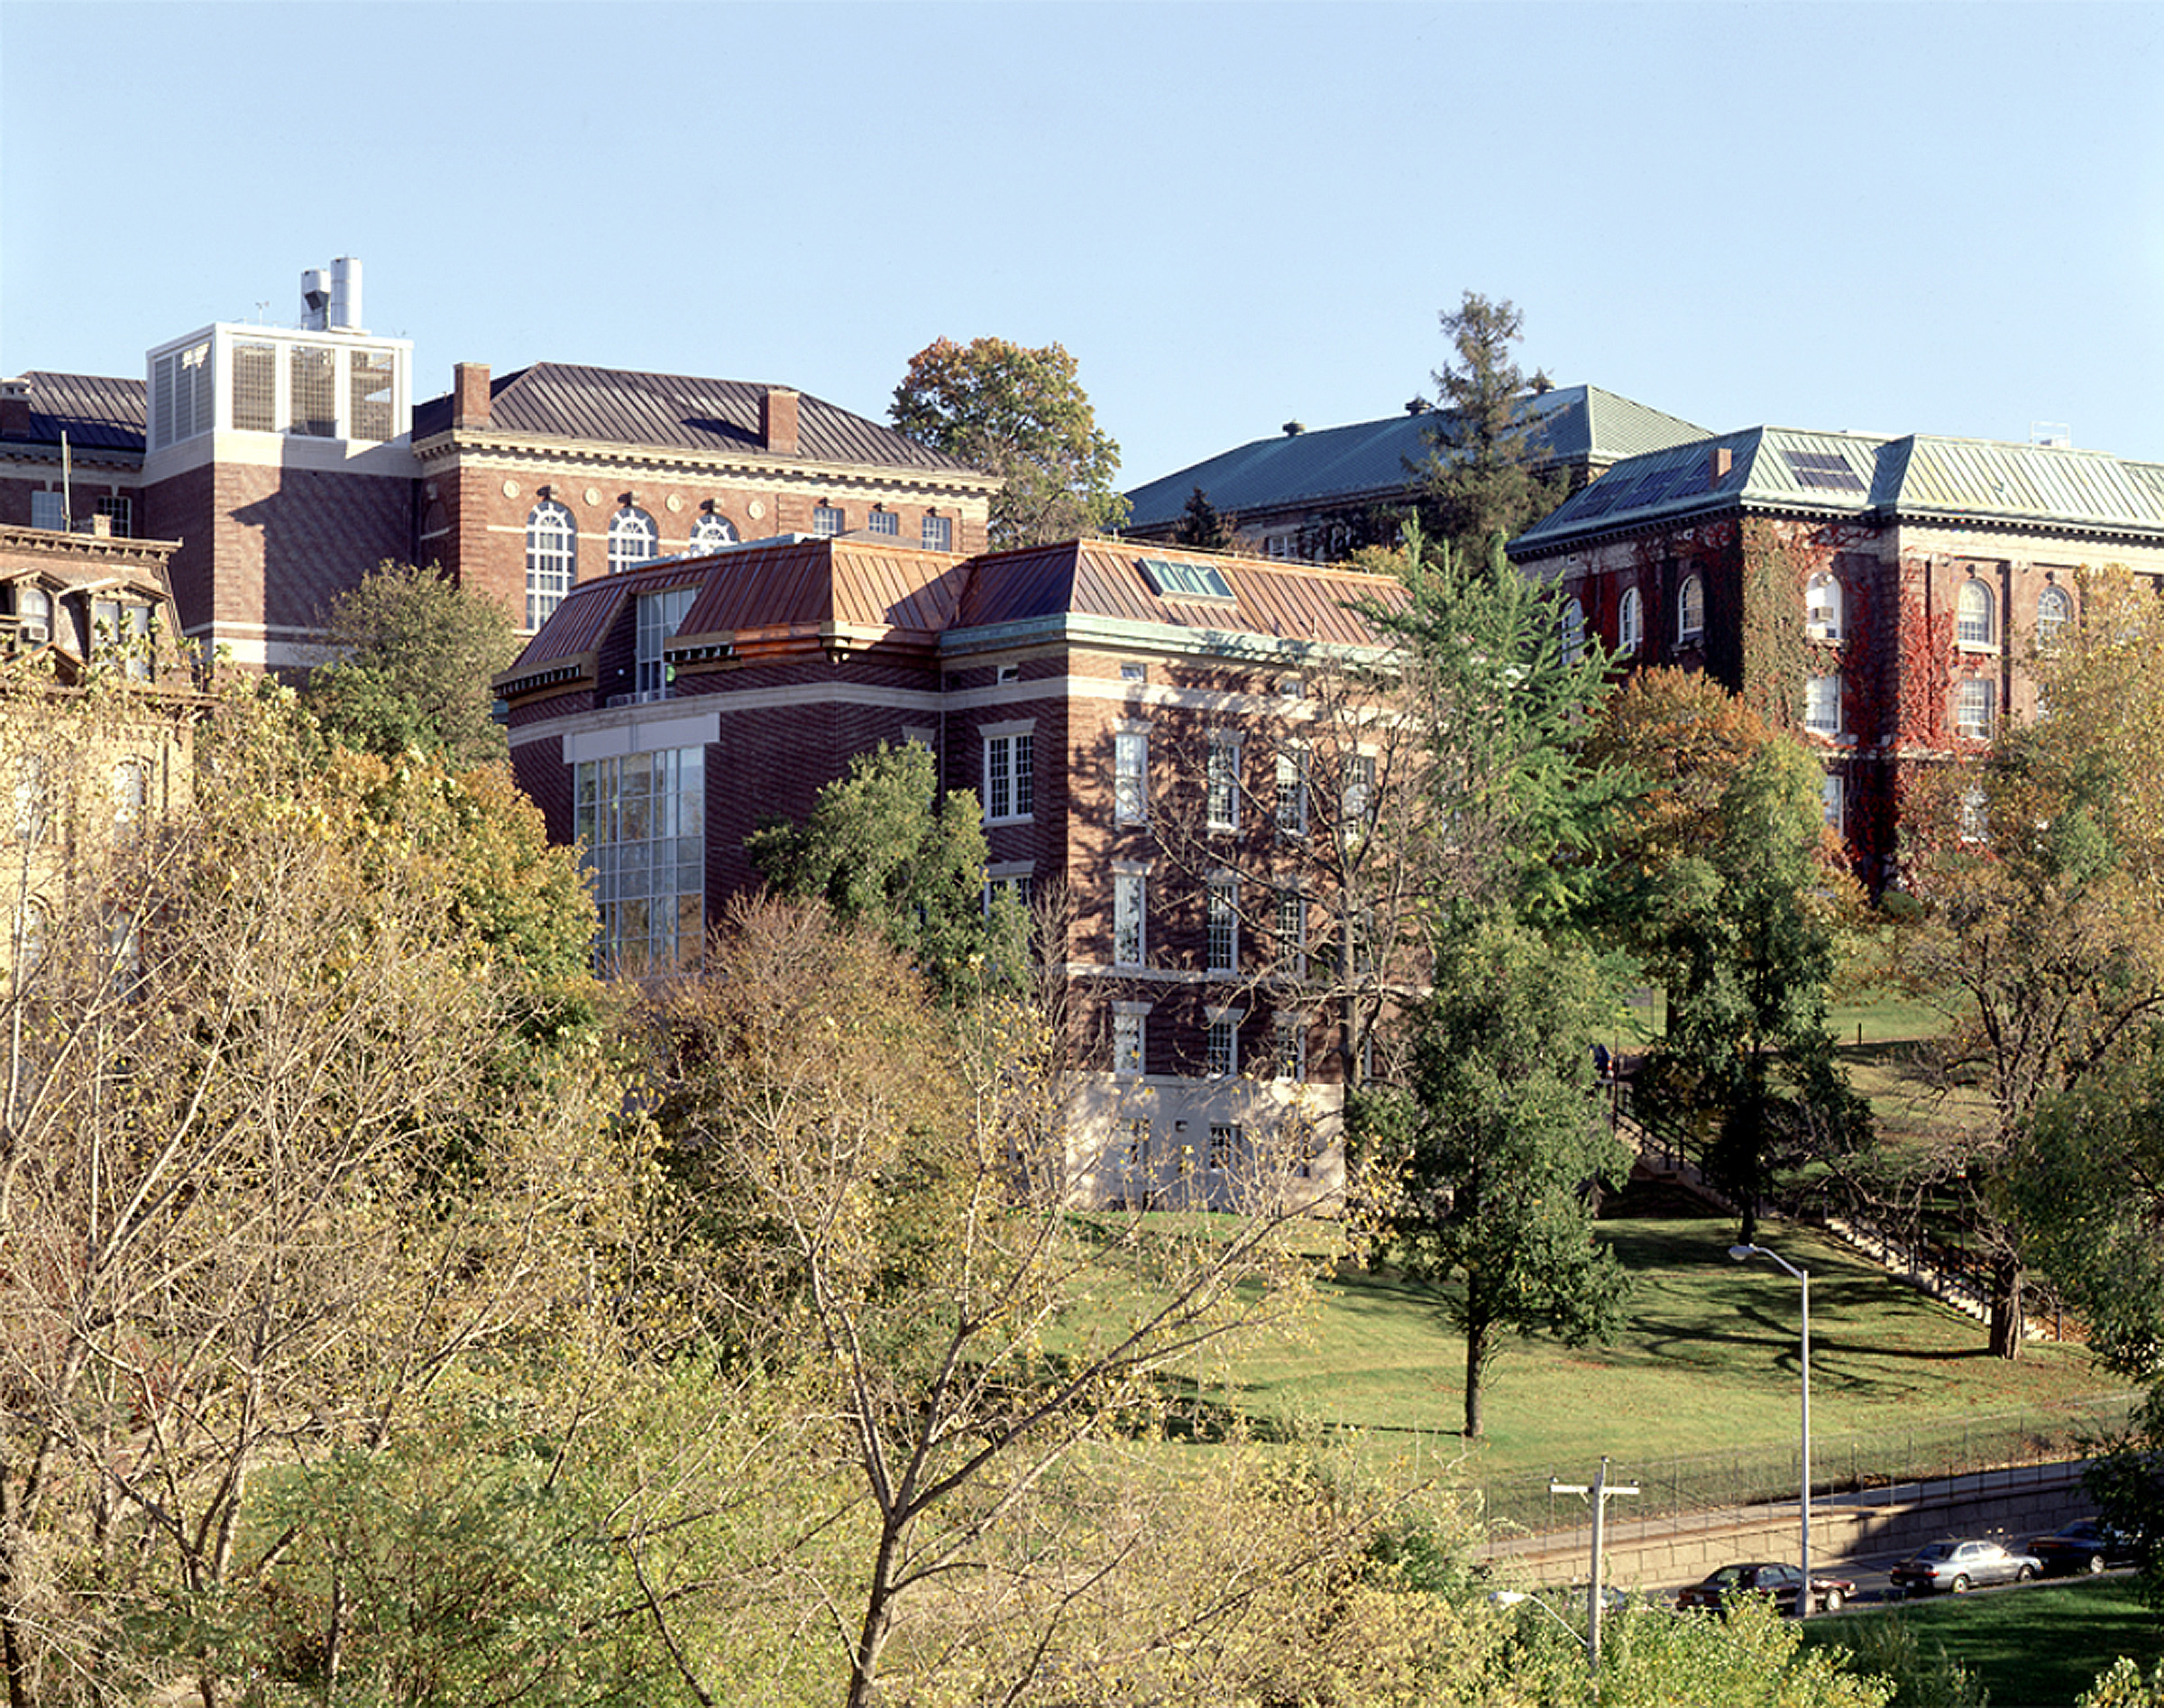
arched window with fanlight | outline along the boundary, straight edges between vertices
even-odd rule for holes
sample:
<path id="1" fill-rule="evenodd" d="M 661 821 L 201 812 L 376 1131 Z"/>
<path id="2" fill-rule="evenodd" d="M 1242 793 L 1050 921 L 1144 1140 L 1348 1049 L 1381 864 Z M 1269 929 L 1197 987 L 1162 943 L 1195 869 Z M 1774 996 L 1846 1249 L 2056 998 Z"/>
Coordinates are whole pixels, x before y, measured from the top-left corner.
<path id="1" fill-rule="evenodd" d="M 1996 643 L 1995 603 L 1989 587 L 1980 579 L 1972 576 L 1962 584 L 1958 595 L 1956 637 L 1958 644 L 1987 647 Z"/>
<path id="2" fill-rule="evenodd" d="M 1620 597 L 1618 609 L 1618 647 L 1624 654 L 1634 654 L 1638 651 L 1643 640 L 1643 601 L 1639 590 L 1634 587 L 1624 590 Z"/>
<path id="3" fill-rule="evenodd" d="M 1677 640 L 1682 645 L 1694 644 L 1702 638 L 1704 628 L 1704 590 L 1702 578 L 1696 574 L 1691 574 L 1684 577 L 1679 587 L 1677 601 Z"/>
<path id="4" fill-rule="evenodd" d="M 738 540 L 738 530 L 727 518 L 710 510 L 699 516 L 693 525 L 690 538 L 691 548 L 695 552 L 711 550 Z"/>
<path id="5" fill-rule="evenodd" d="M 2039 594 L 2036 619 L 2036 644 L 2040 651 L 2049 651 L 2055 647 L 2063 631 L 2072 619 L 2072 602 L 2065 590 L 2054 584 L 2044 586 Z"/>
<path id="6" fill-rule="evenodd" d="M 612 518 L 608 537 L 608 566 L 610 574 L 619 574 L 659 556 L 658 530 L 653 516 L 635 506 L 626 505 Z"/>
<path id="7" fill-rule="evenodd" d="M 1582 605 L 1576 597 L 1565 597 L 1560 615 L 1560 640 L 1563 661 L 1566 664 L 1575 664 L 1582 655 L 1585 639 L 1585 621 Z"/>
<path id="8" fill-rule="evenodd" d="M 1806 632 L 1810 639 L 1837 643 L 1842 637 L 1843 615 L 1842 591 L 1838 578 L 1829 571 L 1812 575 L 1806 586 Z"/>
<path id="9" fill-rule="evenodd" d="M 575 578 L 576 527 L 570 510 L 561 504 L 546 499 L 530 511 L 527 522 L 527 579 L 526 629 L 536 631 L 568 592 Z"/>

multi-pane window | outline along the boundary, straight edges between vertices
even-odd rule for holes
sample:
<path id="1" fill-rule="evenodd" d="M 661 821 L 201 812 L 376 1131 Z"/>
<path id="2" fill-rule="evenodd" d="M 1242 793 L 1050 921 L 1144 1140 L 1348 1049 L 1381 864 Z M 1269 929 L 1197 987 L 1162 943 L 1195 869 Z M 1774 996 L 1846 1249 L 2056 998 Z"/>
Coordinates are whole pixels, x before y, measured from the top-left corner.
<path id="1" fill-rule="evenodd" d="M 1582 604 L 1574 597 L 1566 597 L 1561 612 L 1560 638 L 1563 661 L 1566 664 L 1576 663 L 1583 653 L 1585 638 L 1585 620 Z"/>
<path id="2" fill-rule="evenodd" d="M 1823 778 L 1821 787 L 1822 819 L 1824 824 L 1838 834 L 1845 830 L 1845 791 L 1842 778 L 1838 775 L 1829 774 Z"/>
<path id="3" fill-rule="evenodd" d="M 592 879 L 601 921 L 597 957 L 605 971 L 630 975 L 669 970 L 696 963 L 703 935 L 703 749 L 689 746 L 578 763 L 574 770 L 574 830 Z"/>
<path id="4" fill-rule="evenodd" d="M 822 501 L 814 506 L 812 532 L 815 537 L 838 537 L 845 531 L 845 514 L 841 508 Z"/>
<path id="5" fill-rule="evenodd" d="M 1348 841 L 1356 840 L 1372 828 L 1376 804 L 1377 761 L 1373 755 L 1352 753 L 1345 758 L 1341 804 L 1342 827 Z"/>
<path id="6" fill-rule="evenodd" d="M 1806 588 L 1806 632 L 1810 638 L 1831 642 L 1840 640 L 1842 633 L 1842 595 L 1839 583 L 1832 574 L 1821 572 L 1810 579 Z"/>
<path id="7" fill-rule="evenodd" d="M 1841 727 L 1841 680 L 1838 675 L 1820 675 L 1808 678 L 1805 686 L 1805 727 L 1810 732 L 1828 737 L 1838 736 Z"/>
<path id="8" fill-rule="evenodd" d="M 736 541 L 738 537 L 735 526 L 722 516 L 709 511 L 701 515 L 694 523 L 690 537 L 690 546 L 695 551 L 710 550 Z"/>
<path id="9" fill-rule="evenodd" d="M 1991 646 L 1995 640 L 1994 601 L 1990 589 L 1984 582 L 1973 576 L 1963 583 L 1958 595 L 1956 633 L 1957 642 L 1965 645 Z"/>
<path id="10" fill-rule="evenodd" d="M 1273 1017 L 1276 1075 L 1279 1079 L 1305 1080 L 1307 1075 L 1306 1017 L 1296 1012 L 1279 1011 Z"/>
<path id="11" fill-rule="evenodd" d="M 1677 605 L 1679 643 L 1688 644 L 1701 638 L 1704 628 L 1704 590 L 1702 579 L 1696 574 L 1690 574 L 1683 579 L 1679 589 Z"/>
<path id="12" fill-rule="evenodd" d="M 1987 800 L 1983 788 L 1972 786 L 1963 792 L 1958 800 L 1958 808 L 1959 835 L 1963 840 L 1982 840 L 1987 838 L 1989 830 Z"/>
<path id="13" fill-rule="evenodd" d="M 610 574 L 621 573 L 639 564 L 650 561 L 659 555 L 657 528 L 653 516 L 637 507 L 625 506 L 612 518 L 608 537 L 608 568 Z"/>
<path id="14" fill-rule="evenodd" d="M 1032 875 L 1027 872 L 997 873 L 988 877 L 985 890 L 985 909 L 988 915 L 995 903 L 1003 897 L 1009 900 L 1026 915 L 1032 905 L 1033 890 Z"/>
<path id="15" fill-rule="evenodd" d="M 1206 969 L 1213 974 L 1230 974 L 1238 971 L 1238 925 L 1236 885 L 1232 878 L 1213 878 L 1206 886 Z"/>
<path id="16" fill-rule="evenodd" d="M 1988 677 L 1971 677 L 1962 678 L 1955 686 L 1955 722 L 1957 733 L 1962 737 L 1974 739 L 1987 739 L 1991 738 L 1994 706 L 1994 684 Z"/>
<path id="17" fill-rule="evenodd" d="M 674 635 L 692 606 L 696 589 L 678 588 L 640 596 L 637 602 L 636 650 L 636 690 L 641 700 L 664 696 L 668 684 L 665 648 L 666 641 Z"/>
<path id="18" fill-rule="evenodd" d="M 1639 591 L 1636 587 L 1626 589 L 1620 596 L 1618 611 L 1618 644 L 1619 650 L 1626 654 L 1635 654 L 1640 647 L 1643 638 L 1643 601 Z"/>
<path id="19" fill-rule="evenodd" d="M 1234 738 L 1222 736 L 1210 739 L 1206 758 L 1206 821 L 1209 830 L 1232 831 L 1239 827 L 1241 743 Z"/>
<path id="20" fill-rule="evenodd" d="M 1026 730 L 986 735 L 984 751 L 984 799 L 986 822 L 1005 822 L 1030 818 L 1033 806 L 1033 734 Z"/>
<path id="21" fill-rule="evenodd" d="M 1143 964 L 1145 953 L 1146 876 L 1141 872 L 1115 872 L 1113 886 L 1113 957 L 1115 966 L 1138 967 Z"/>
<path id="22" fill-rule="evenodd" d="M 1148 764 L 1148 737 L 1142 730 L 1119 730 L 1114 737 L 1114 773 L 1115 819 L 1121 824 L 1141 823 L 1147 818 Z"/>
<path id="23" fill-rule="evenodd" d="M 151 624 L 153 609 L 147 601 L 100 597 L 93 601 L 91 649 L 93 657 L 120 666 L 126 676 L 144 682 L 152 678 Z"/>
<path id="24" fill-rule="evenodd" d="M 133 516 L 132 499 L 124 494 L 97 498 L 94 513 L 108 519 L 110 537 L 117 538 L 133 537 Z"/>
<path id="25" fill-rule="evenodd" d="M 40 490 L 32 491 L 31 524 L 33 528 L 47 530 L 64 530 L 67 526 L 64 494 L 60 490 Z"/>
<path id="26" fill-rule="evenodd" d="M 49 592 L 33 585 L 18 583 L 14 592 L 17 636 L 23 645 L 41 646 L 49 644 L 51 638 L 52 602 Z"/>
<path id="27" fill-rule="evenodd" d="M 874 509 L 867 517 L 867 531 L 874 536 L 894 538 L 899 536 L 899 517 L 897 512 L 882 509 Z"/>
<path id="28" fill-rule="evenodd" d="M 1140 1078 L 1144 1073 L 1144 1015 L 1139 1008 L 1123 1006 L 1113 1013 L 1112 1070 L 1115 1077 Z"/>
<path id="29" fill-rule="evenodd" d="M 2046 585 L 2039 594 L 2036 620 L 2036 643 L 2040 650 L 2049 650 L 2055 646 L 2072 615 L 2071 601 L 2064 590 L 2055 585 Z"/>
<path id="30" fill-rule="evenodd" d="M 1224 1172 L 1233 1166 L 1240 1150 L 1242 1140 L 1242 1129 L 1238 1124 L 1211 1124 L 1208 1135 L 1207 1166 L 1212 1172 Z"/>
<path id="31" fill-rule="evenodd" d="M 1275 820 L 1280 835 L 1290 837 L 1305 834 L 1307 825 L 1307 755 L 1298 749 L 1279 751 L 1275 760 Z"/>
<path id="32" fill-rule="evenodd" d="M 922 546 L 924 549 L 946 552 L 952 550 L 952 519 L 928 513 L 922 518 L 921 534 Z"/>
<path id="33" fill-rule="evenodd" d="M 1274 925 L 1276 968 L 1280 977 L 1298 978 L 1306 977 L 1307 920 L 1307 904 L 1306 895 L 1297 887 L 1288 886 L 1277 891 Z"/>
<path id="34" fill-rule="evenodd" d="M 1212 1015 L 1206 1022 L 1206 1067 L 1208 1077 L 1226 1079 L 1236 1077 L 1238 1070 L 1238 1018 L 1229 1015 Z"/>
<path id="35" fill-rule="evenodd" d="M 560 503 L 545 500 L 529 512 L 526 528 L 527 572 L 526 629 L 536 631 L 569 592 L 574 579 L 576 529 L 571 512 Z"/>

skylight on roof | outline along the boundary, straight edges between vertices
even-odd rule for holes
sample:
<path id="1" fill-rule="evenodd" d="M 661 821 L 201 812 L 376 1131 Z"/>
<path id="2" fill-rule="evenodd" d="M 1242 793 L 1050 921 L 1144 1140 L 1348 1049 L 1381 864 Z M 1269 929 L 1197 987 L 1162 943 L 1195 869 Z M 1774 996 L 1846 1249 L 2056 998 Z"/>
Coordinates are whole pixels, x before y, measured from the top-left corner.
<path id="1" fill-rule="evenodd" d="M 1783 450 L 1782 454 L 1800 485 L 1807 489 L 1838 491 L 1866 491 L 1866 485 L 1851 468 L 1844 456 L 1838 453 Z"/>
<path id="2" fill-rule="evenodd" d="M 1206 599 L 1233 601 L 1234 594 L 1219 569 L 1213 565 L 1189 564 L 1146 557 L 1138 561 L 1154 592 L 1162 597 Z"/>

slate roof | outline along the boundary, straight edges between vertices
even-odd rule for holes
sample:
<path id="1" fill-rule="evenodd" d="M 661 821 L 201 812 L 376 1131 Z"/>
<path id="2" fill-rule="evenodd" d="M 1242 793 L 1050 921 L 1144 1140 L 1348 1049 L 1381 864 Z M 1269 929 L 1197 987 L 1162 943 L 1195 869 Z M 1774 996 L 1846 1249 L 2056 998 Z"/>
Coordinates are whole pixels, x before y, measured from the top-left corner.
<path id="1" fill-rule="evenodd" d="M 1253 441 L 1130 491 L 1130 528 L 1143 528 L 1177 521 L 1198 484 L 1215 508 L 1236 514 L 1288 507 L 1352 502 L 1397 492 L 1408 482 L 1407 465 L 1424 463 L 1441 414 L 1425 412 Z M 1592 386 L 1554 389 L 1529 401 L 1538 423 L 1536 455 L 1543 463 L 1615 459 L 1705 436 L 1707 430 Z"/>
<path id="2" fill-rule="evenodd" d="M 1917 435 L 1891 437 L 1758 427 L 1620 462 L 1509 544 L 1514 558 L 1536 558 L 1608 532 L 1670 526 L 1738 510 L 1854 515 L 1859 519 L 1988 523 L 2039 529 L 2137 536 L 2164 535 L 2164 465 L 2130 461 L 2099 452 Z M 1716 455 L 1725 449 L 1731 464 L 1724 477 L 1712 479 Z"/>
<path id="3" fill-rule="evenodd" d="M 549 438 L 724 455 L 766 455 L 759 420 L 765 384 L 544 362 L 491 380 L 491 430 Z M 943 474 L 977 473 L 956 459 L 912 442 L 891 428 L 812 396 L 800 393 L 797 455 L 802 460 L 905 469 Z M 451 429 L 454 398 L 448 393 L 416 405 L 412 435 L 417 443 Z"/>
<path id="4" fill-rule="evenodd" d="M 61 431 L 66 430 L 71 450 L 142 454 L 145 448 L 147 416 L 147 386 L 144 381 L 32 371 L 18 377 L 30 383 L 30 442 L 58 446 Z"/>

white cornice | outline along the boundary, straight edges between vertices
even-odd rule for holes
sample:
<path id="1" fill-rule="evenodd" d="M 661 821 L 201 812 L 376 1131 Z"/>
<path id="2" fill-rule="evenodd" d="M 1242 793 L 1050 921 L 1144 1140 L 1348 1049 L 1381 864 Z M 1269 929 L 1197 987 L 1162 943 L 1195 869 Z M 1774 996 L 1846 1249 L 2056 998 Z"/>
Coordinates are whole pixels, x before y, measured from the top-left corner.
<path id="1" fill-rule="evenodd" d="M 706 479 L 724 475 L 784 483 L 862 488 L 878 487 L 983 493 L 987 498 L 1004 484 L 998 477 L 968 471 L 946 471 L 848 463 L 830 463 L 752 452 L 709 452 L 456 427 L 414 442 L 415 454 L 425 465 L 456 458 L 522 468 L 560 469 L 564 468 L 677 470 Z"/>

